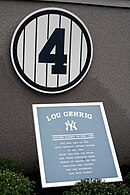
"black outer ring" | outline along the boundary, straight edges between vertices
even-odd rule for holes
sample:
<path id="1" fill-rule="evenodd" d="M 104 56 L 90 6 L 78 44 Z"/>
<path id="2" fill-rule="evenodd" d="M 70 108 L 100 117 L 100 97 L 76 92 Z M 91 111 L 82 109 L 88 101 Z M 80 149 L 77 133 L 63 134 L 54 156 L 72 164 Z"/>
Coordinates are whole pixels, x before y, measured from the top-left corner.
<path id="1" fill-rule="evenodd" d="M 13 44 L 13 56 L 15 65 L 17 70 L 23 79 L 30 85 L 34 88 L 39 91 L 39 90 L 47 93 L 52 92 L 57 93 L 61 91 L 66 91 L 68 90 L 74 85 L 83 77 L 86 72 L 89 65 L 92 53 L 92 51 L 90 39 L 88 34 L 86 30 L 82 24 L 72 15 L 67 12 L 65 12 L 61 10 L 49 9 L 51 10 L 42 10 L 36 13 L 35 13 L 25 20 L 21 25 L 16 33 Z M 88 52 L 86 62 L 82 71 L 81 72 L 74 80 L 67 84 L 63 86 L 57 87 L 45 87 L 38 84 L 29 79 L 24 73 L 20 66 L 19 61 L 17 55 L 17 47 L 19 38 L 23 30 L 30 22 L 38 17 L 47 14 L 57 14 L 62 15 L 68 18 L 69 18 L 77 24 L 80 28 L 84 34 L 84 36 L 85 36 L 88 48 Z"/>

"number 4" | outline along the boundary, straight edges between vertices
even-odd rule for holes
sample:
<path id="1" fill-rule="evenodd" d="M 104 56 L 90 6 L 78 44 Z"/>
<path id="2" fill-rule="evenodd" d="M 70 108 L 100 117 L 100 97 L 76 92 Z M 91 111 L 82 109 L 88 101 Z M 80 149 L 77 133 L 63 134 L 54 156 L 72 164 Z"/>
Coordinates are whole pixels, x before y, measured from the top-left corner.
<path id="1" fill-rule="evenodd" d="M 63 64 L 66 63 L 67 63 L 67 55 L 64 54 L 64 39 L 65 29 L 60 28 L 56 28 L 44 46 L 41 51 L 39 55 L 39 63 L 54 63 L 56 64 L 52 66 L 52 74 L 66 74 L 66 69 L 67 67 Z M 51 54 L 52 49 L 55 47 L 56 45 L 56 52 L 55 54 Z"/>

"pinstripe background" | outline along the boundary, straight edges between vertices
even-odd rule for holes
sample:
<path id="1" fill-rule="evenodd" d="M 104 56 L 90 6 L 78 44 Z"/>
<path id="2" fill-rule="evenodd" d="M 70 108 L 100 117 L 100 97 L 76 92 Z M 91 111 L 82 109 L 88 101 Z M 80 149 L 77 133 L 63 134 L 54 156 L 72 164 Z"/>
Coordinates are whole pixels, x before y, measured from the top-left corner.
<path id="1" fill-rule="evenodd" d="M 32 19 L 28 24 L 24 26 L 18 39 L 17 48 L 17 56 L 20 68 L 28 78 L 30 80 L 36 84 L 45 88 L 52 88 L 57 89 L 55 88 L 61 87 L 70 83 L 81 73 L 86 63 L 88 52 L 88 47 L 86 39 L 82 30 L 73 19 L 74 18 L 69 18 L 61 14 L 60 10 L 59 13 L 55 14 L 51 13 L 38 16 Z M 56 65 L 53 63 L 44 63 L 38 62 L 38 56 L 40 52 L 56 28 L 61 28 L 65 29 L 64 53 L 67 55 L 67 63 L 63 65 L 67 66 L 67 74 L 62 74 L 60 75 L 56 74 L 52 74 L 52 66 Z M 50 53 L 55 54 L 55 46 Z M 86 67 L 89 68 L 90 64 Z M 90 34 L 89 37 L 91 40 Z M 92 51 L 91 56 L 92 58 Z"/>

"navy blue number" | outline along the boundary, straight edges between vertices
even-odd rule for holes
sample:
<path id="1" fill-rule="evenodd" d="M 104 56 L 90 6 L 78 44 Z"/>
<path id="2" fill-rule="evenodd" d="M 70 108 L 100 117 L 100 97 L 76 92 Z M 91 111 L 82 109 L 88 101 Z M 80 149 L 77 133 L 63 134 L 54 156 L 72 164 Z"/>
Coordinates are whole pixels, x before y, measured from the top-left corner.
<path id="1" fill-rule="evenodd" d="M 67 55 L 64 54 L 64 41 L 65 29 L 60 28 L 56 28 L 44 46 L 41 51 L 39 55 L 39 63 L 54 63 L 56 64 L 52 66 L 52 74 L 66 74 L 66 69 L 67 67 L 63 64 L 66 63 L 67 63 Z M 54 47 L 56 47 L 56 51 L 55 54 L 51 54 L 51 52 Z"/>

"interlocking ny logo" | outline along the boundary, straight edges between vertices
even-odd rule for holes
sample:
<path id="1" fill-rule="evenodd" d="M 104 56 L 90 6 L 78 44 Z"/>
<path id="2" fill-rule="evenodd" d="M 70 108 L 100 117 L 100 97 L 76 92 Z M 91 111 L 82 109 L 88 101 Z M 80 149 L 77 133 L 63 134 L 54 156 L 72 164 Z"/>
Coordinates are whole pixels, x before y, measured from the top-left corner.
<path id="1" fill-rule="evenodd" d="M 66 132 L 67 131 L 71 130 L 69 131 L 78 130 L 77 126 L 76 128 L 76 122 L 72 120 L 71 119 L 71 123 L 68 119 L 66 123 L 65 121 L 66 128 Z"/>
<path id="2" fill-rule="evenodd" d="M 72 13 L 62 9 L 56 8 L 45 8 L 34 12 L 29 15 L 20 23 L 15 32 L 12 39 L 11 46 L 11 57 L 14 68 L 19 77 L 30 87 L 38 91 L 51 94 L 63 92 L 68 90 L 77 85 L 84 77 L 87 73 L 90 67 L 92 59 L 93 51 L 92 41 L 88 30 L 81 20 L 76 16 Z"/>

